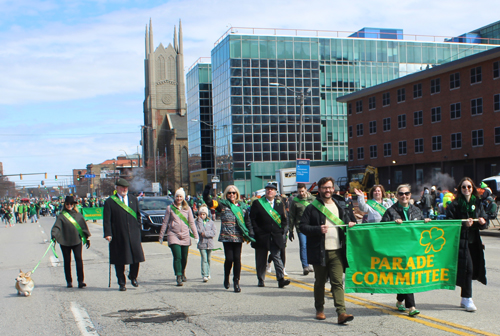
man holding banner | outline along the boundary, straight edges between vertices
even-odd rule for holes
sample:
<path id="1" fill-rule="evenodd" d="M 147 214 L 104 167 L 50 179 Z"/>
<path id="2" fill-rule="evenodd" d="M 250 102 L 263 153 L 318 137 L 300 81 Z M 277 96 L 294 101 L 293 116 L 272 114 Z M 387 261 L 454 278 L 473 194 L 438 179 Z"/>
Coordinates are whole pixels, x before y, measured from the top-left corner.
<path id="1" fill-rule="evenodd" d="M 353 315 L 347 314 L 344 299 L 343 276 L 344 271 L 347 266 L 346 253 L 345 222 L 350 227 L 354 226 L 356 222 L 350 222 L 346 209 L 338 204 L 332 197 L 334 190 L 334 180 L 330 177 L 323 177 L 318 182 L 319 198 L 306 207 L 300 223 L 300 229 L 307 237 L 307 252 L 308 262 L 313 265 L 315 275 L 314 294 L 316 313 L 316 319 L 321 320 L 327 319 L 324 313 L 324 305 L 325 301 L 324 294 L 327 277 L 330 277 L 331 289 L 338 318 L 338 324 L 343 324 L 353 320 Z"/>
<path id="2" fill-rule="evenodd" d="M 137 277 L 139 270 L 139 263 L 145 261 L 144 255 L 141 243 L 141 228 L 138 222 L 139 212 L 137 199 L 133 196 L 128 194 L 129 181 L 121 178 L 116 181 L 116 194 L 109 197 L 104 204 L 103 220 L 104 238 L 109 242 L 110 264 L 114 264 L 119 286 L 121 291 L 126 291 L 125 265 L 129 265 L 129 278 L 134 287 L 138 287 Z"/>

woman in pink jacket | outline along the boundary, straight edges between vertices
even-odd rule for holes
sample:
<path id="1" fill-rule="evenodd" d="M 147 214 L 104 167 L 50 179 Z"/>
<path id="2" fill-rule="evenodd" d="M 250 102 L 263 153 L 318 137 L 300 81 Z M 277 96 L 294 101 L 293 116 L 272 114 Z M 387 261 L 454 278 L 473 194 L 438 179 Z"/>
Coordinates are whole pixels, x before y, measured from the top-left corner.
<path id="1" fill-rule="evenodd" d="M 182 187 L 176 191 L 174 203 L 167 207 L 159 237 L 160 244 L 163 244 L 163 237 L 166 231 L 168 245 L 172 249 L 173 259 L 173 263 L 174 271 L 176 276 L 177 286 L 182 286 L 186 280 L 185 271 L 189 248 L 191 241 L 190 234 L 198 241 L 198 235 L 192 211 L 185 199 L 185 193 Z"/>

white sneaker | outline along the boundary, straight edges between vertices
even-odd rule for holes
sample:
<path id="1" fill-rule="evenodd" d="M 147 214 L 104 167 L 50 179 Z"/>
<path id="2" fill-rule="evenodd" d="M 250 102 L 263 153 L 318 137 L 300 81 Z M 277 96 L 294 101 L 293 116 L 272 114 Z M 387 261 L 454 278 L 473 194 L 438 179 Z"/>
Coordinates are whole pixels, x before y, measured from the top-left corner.
<path id="1" fill-rule="evenodd" d="M 460 306 L 466 309 L 466 311 L 471 312 L 477 311 L 477 307 L 474 304 L 472 298 L 462 298 Z"/>
<path id="2" fill-rule="evenodd" d="M 208 277 L 203 277 L 203 282 L 208 282 Z"/>
<path id="3" fill-rule="evenodd" d="M 267 272 L 270 273 L 271 273 L 271 263 L 268 263 L 266 269 Z"/>
<path id="4" fill-rule="evenodd" d="M 285 276 L 288 276 L 288 274 L 285 269 L 284 267 L 283 272 Z"/>
<path id="5" fill-rule="evenodd" d="M 314 272 L 314 269 L 312 265 L 309 265 L 308 268 L 309 268 L 309 272 Z"/>

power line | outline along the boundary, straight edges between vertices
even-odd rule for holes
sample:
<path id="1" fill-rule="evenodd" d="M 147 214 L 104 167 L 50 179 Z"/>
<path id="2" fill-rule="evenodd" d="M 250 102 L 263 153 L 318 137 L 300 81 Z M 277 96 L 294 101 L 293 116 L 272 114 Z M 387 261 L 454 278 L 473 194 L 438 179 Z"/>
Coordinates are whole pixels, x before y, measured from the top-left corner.
<path id="1" fill-rule="evenodd" d="M 91 133 L 71 134 L 0 134 L 0 136 L 31 136 L 35 137 L 46 136 L 51 136 L 55 137 L 60 136 L 78 136 L 99 135 L 107 135 L 128 134 L 136 134 L 141 132 L 139 131 L 136 131 L 132 132 L 126 132 L 106 133 Z"/>

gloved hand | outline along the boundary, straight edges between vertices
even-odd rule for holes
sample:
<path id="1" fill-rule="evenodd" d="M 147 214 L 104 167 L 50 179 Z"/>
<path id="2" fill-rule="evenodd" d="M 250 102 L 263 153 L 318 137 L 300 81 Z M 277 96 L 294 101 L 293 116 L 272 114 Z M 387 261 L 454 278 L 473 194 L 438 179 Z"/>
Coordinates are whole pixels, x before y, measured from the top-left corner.
<path id="1" fill-rule="evenodd" d="M 89 249 L 91 244 L 90 242 L 91 241 L 87 239 L 86 246 L 87 249 Z"/>
<path id="2" fill-rule="evenodd" d="M 290 230 L 289 233 L 289 239 L 291 242 L 295 239 L 293 230 Z"/>

